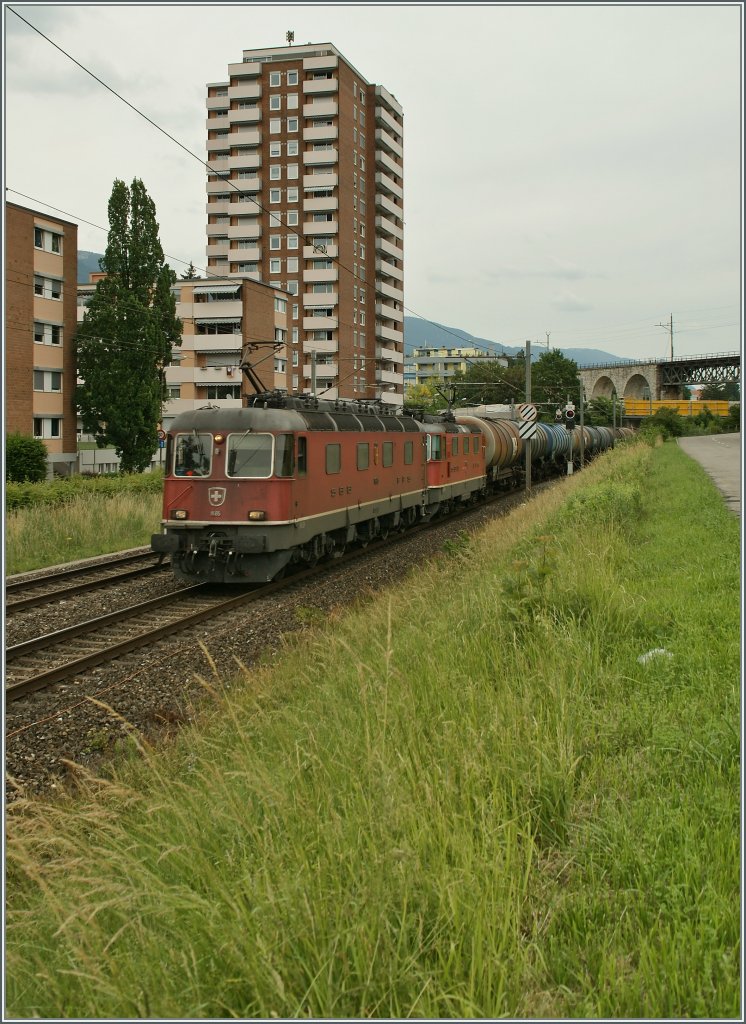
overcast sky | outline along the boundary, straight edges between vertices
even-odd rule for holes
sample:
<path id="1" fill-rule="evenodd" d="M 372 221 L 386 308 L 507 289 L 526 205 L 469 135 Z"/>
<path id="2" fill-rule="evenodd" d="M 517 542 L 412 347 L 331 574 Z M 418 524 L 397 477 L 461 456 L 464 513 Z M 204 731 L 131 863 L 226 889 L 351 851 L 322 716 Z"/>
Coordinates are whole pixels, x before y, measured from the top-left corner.
<path id="1" fill-rule="evenodd" d="M 81 221 L 108 226 L 107 205 L 114 179 L 141 178 L 155 202 L 163 248 L 170 257 L 205 267 L 205 169 L 15 16 L 15 10 L 199 157 L 205 159 L 206 83 L 227 80 L 227 64 L 241 61 L 243 49 L 285 45 L 285 31 L 293 29 L 296 43 L 332 42 L 368 81 L 385 85 L 404 108 L 405 312 L 508 345 L 548 341 L 554 347 L 600 348 L 623 358 L 665 356 L 669 350 L 669 331 L 657 325 L 673 318 L 675 355 L 735 351 L 741 348 L 741 4 L 608 6 L 470 5 L 36 5 L 3 3 L 5 58 L 5 187 L 8 200 L 41 209 L 51 205 L 79 224 L 79 248 L 103 252 L 107 234 Z"/>

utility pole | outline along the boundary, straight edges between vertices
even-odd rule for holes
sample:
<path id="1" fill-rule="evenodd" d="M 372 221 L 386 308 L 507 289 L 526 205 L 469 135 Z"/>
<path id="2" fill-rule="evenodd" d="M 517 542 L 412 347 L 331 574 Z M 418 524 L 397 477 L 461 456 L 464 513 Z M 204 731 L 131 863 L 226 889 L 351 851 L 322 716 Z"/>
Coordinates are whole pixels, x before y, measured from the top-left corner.
<path id="1" fill-rule="evenodd" d="M 547 343 L 546 341 L 547 347 L 547 352 L 549 352 L 549 340 L 551 332 L 546 330 L 545 334 L 546 334 Z"/>
<path id="2" fill-rule="evenodd" d="M 311 394 L 314 398 L 316 395 L 316 350 L 312 350 L 310 354 L 311 354 Z"/>
<path id="3" fill-rule="evenodd" d="M 525 386 L 526 396 L 525 400 L 527 404 L 531 404 L 531 344 L 530 340 L 526 340 L 525 345 Z M 531 491 L 531 452 L 532 442 L 530 438 L 525 439 L 525 471 L 526 491 L 529 496 Z"/>
<path id="4" fill-rule="evenodd" d="M 664 327 L 662 328 L 669 330 L 670 336 L 670 360 L 673 361 L 674 359 L 673 336 L 673 318 L 671 313 L 669 323 L 659 323 L 654 326 Z"/>

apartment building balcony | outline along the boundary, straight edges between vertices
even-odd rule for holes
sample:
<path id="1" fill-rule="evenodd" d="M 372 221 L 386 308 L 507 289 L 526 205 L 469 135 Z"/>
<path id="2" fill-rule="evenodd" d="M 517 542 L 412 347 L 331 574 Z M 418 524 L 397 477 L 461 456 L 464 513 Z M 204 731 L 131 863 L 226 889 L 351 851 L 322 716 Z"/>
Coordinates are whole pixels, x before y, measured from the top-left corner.
<path id="1" fill-rule="evenodd" d="M 303 231 L 304 235 L 336 235 L 338 231 L 338 223 L 335 219 L 330 221 L 304 221 L 303 226 Z"/>
<path id="2" fill-rule="evenodd" d="M 376 323 L 375 330 L 375 336 L 378 340 L 391 342 L 397 344 L 403 345 L 403 330 L 399 330 L 391 327 L 387 327 L 380 323 Z"/>
<path id="3" fill-rule="evenodd" d="M 232 184 L 227 186 L 224 181 L 222 191 L 230 191 L 232 196 L 237 195 L 236 189 L 246 193 L 257 193 L 261 191 L 262 184 L 261 180 L 258 176 L 254 176 L 247 178 L 240 178 L 234 175 L 231 179 Z"/>
<path id="4" fill-rule="evenodd" d="M 338 257 L 338 246 L 334 244 L 335 245 L 326 245 L 323 253 L 319 251 L 312 246 L 303 246 L 303 259 L 319 259 L 330 258 L 334 259 Z"/>
<path id="5" fill-rule="evenodd" d="M 230 158 L 227 152 L 225 154 L 207 161 L 211 172 L 219 173 L 226 177 L 229 175 L 230 168 L 229 163 Z"/>
<path id="6" fill-rule="evenodd" d="M 239 193 L 231 188 L 232 195 L 228 205 L 231 216 L 236 217 L 248 216 L 253 217 L 262 215 L 264 211 L 260 205 L 254 200 L 248 200 L 239 201 Z"/>
<path id="7" fill-rule="evenodd" d="M 228 64 L 228 73 L 231 80 L 242 78 L 260 77 L 263 65 L 260 61 L 248 62 L 239 62 Z"/>
<path id="8" fill-rule="evenodd" d="M 206 99 L 206 110 L 227 110 L 229 107 L 229 96 L 226 94 L 218 96 L 208 96 Z"/>
<path id="9" fill-rule="evenodd" d="M 251 152 L 236 155 L 228 157 L 228 165 L 231 170 L 235 169 L 258 170 L 261 166 L 262 159 L 260 151 Z"/>
<path id="10" fill-rule="evenodd" d="M 391 320 L 399 323 L 403 323 L 403 311 L 387 304 L 377 302 L 375 308 L 376 316 L 386 320 Z"/>
<path id="11" fill-rule="evenodd" d="M 251 100 L 259 100 L 262 95 L 262 87 L 261 82 L 256 82 L 246 81 L 234 86 L 229 86 L 228 91 L 228 98 L 230 101 Z"/>
<path id="12" fill-rule="evenodd" d="M 323 125 L 304 128 L 303 133 L 303 142 L 311 142 L 336 141 L 339 133 L 337 125 Z"/>
<path id="13" fill-rule="evenodd" d="M 376 251 L 384 253 L 398 260 L 403 260 L 403 250 L 397 247 L 397 246 L 383 238 L 378 237 L 376 238 L 375 247 Z"/>
<path id="14" fill-rule="evenodd" d="M 260 61 L 244 61 L 228 64 L 228 73 L 231 80 L 238 78 L 253 77 L 260 77 L 263 65 Z"/>
<path id="15" fill-rule="evenodd" d="M 401 241 L 403 238 L 403 229 L 389 219 L 382 217 L 375 217 L 375 226 L 377 234 L 388 236 Z"/>
<path id="16" fill-rule="evenodd" d="M 312 316 L 304 316 L 302 321 L 303 329 L 307 331 L 312 330 L 335 330 L 339 327 L 337 318 L 333 316 L 318 317 Z M 307 343 L 310 344 L 319 345 L 327 343 L 319 342 Z M 332 342 L 336 346 L 338 342 Z"/>
<path id="17" fill-rule="evenodd" d="M 227 178 L 220 178 L 216 180 L 208 180 L 206 183 L 206 190 L 207 194 L 225 194 L 231 192 L 232 190 L 231 186 L 227 184 Z"/>
<path id="18" fill-rule="evenodd" d="M 233 225 L 229 225 L 227 232 L 229 239 L 233 239 L 238 240 L 243 239 L 255 241 L 261 237 L 262 229 L 260 223 L 255 224 Z"/>
<path id="19" fill-rule="evenodd" d="M 327 70 L 333 70 L 338 68 L 339 61 L 337 55 L 332 54 L 322 56 L 306 57 L 303 60 L 303 70 L 308 72 Z"/>
<path id="20" fill-rule="evenodd" d="M 303 81 L 303 94 L 309 96 L 326 95 L 338 92 L 339 85 L 337 78 L 329 78 L 327 79 L 307 79 Z"/>
<path id="21" fill-rule="evenodd" d="M 262 134 L 260 129 L 243 129 L 231 131 L 228 136 L 231 147 L 244 145 L 257 146 L 261 144 Z"/>
<path id="22" fill-rule="evenodd" d="M 403 270 L 399 267 L 397 267 L 385 260 L 381 259 L 376 259 L 375 264 L 376 272 L 381 274 L 384 276 L 399 282 L 403 282 Z"/>
<path id="23" fill-rule="evenodd" d="M 225 216 L 221 218 L 222 223 L 207 223 L 207 235 L 212 236 L 225 237 L 229 224 L 229 218 Z"/>
<path id="24" fill-rule="evenodd" d="M 335 173 L 319 173 L 317 174 L 304 174 L 303 179 L 303 188 L 307 191 L 334 189 L 338 183 L 338 175 Z"/>
<path id="25" fill-rule="evenodd" d="M 316 378 L 322 377 L 326 379 L 336 377 L 339 372 L 339 367 L 337 363 L 322 363 L 317 361 L 316 366 Z M 303 364 L 303 374 L 305 378 L 311 379 L 312 361 Z M 310 342 L 308 346 L 310 350 L 314 350 L 319 351 L 314 342 Z"/>
<path id="26" fill-rule="evenodd" d="M 260 106 L 248 108 L 240 108 L 236 107 L 229 110 L 229 117 L 231 125 L 237 122 L 246 123 L 259 123 L 262 119 L 262 110 Z"/>
<path id="27" fill-rule="evenodd" d="M 231 262 L 256 262 L 261 260 L 261 246 L 256 246 L 249 248 L 239 248 L 234 246 L 229 249 L 228 253 Z"/>
<path id="28" fill-rule="evenodd" d="M 322 117 L 327 118 L 332 118 L 337 116 L 338 112 L 338 103 L 334 100 L 322 100 L 318 99 L 314 102 L 303 105 L 303 117 L 308 118 Z"/>
<path id="29" fill-rule="evenodd" d="M 335 340 L 321 340 L 309 339 L 303 342 L 305 355 L 312 351 L 323 354 L 329 354 L 336 355 L 338 352 L 338 342 Z M 319 330 L 323 328 L 315 328 Z"/>
<path id="30" fill-rule="evenodd" d="M 231 211 L 230 208 L 230 200 L 228 199 L 212 202 L 205 203 L 205 212 L 208 216 L 215 215 L 229 215 Z"/>
<path id="31" fill-rule="evenodd" d="M 324 150 L 307 150 L 303 152 L 303 160 L 304 166 L 312 166 L 335 165 L 338 161 L 338 150 L 332 146 Z"/>
<path id="32" fill-rule="evenodd" d="M 323 307 L 327 307 L 331 308 L 337 305 L 338 301 L 338 292 L 327 292 L 321 293 L 305 292 L 301 297 L 304 308 Z"/>
<path id="33" fill-rule="evenodd" d="M 338 281 L 339 275 L 338 269 L 335 267 L 331 269 L 317 270 L 303 270 L 303 282 L 311 284 L 316 283 L 333 283 Z"/>
<path id="34" fill-rule="evenodd" d="M 388 284 L 380 279 L 376 279 L 375 286 L 376 295 L 378 294 L 399 302 L 403 302 L 403 291 Z"/>
<path id="35" fill-rule="evenodd" d="M 381 191 L 394 196 L 399 199 L 403 199 L 403 190 L 393 179 L 383 172 L 376 172 L 375 181 L 377 187 L 377 191 Z"/>
<path id="36" fill-rule="evenodd" d="M 375 94 L 378 101 L 383 105 L 389 109 L 392 113 L 401 118 L 403 115 L 403 108 L 393 95 L 382 85 L 375 86 Z"/>
<path id="37" fill-rule="evenodd" d="M 332 211 L 338 210 L 339 203 L 338 198 L 334 197 L 306 198 L 303 203 L 303 212 L 308 213 Z"/>
<path id="38" fill-rule="evenodd" d="M 206 253 L 208 257 L 228 256 L 229 250 L 229 244 L 226 238 L 224 241 L 209 241 L 206 248 Z"/>
<path id="39" fill-rule="evenodd" d="M 388 172 L 395 178 L 402 178 L 403 174 L 403 166 L 390 157 L 382 148 L 375 151 L 375 157 L 376 167 Z"/>
<path id="40" fill-rule="evenodd" d="M 237 334 L 209 335 L 192 335 L 183 337 L 182 351 L 235 353 L 239 363 L 243 345 L 242 332 Z M 243 312 L 239 301 L 239 310 L 236 316 L 230 319 L 241 320 Z M 210 319 L 195 316 L 195 321 L 209 323 Z M 226 310 L 222 317 L 216 319 L 225 319 L 231 316 Z M 186 345 L 187 337 L 192 344 Z M 233 303 L 224 303 L 224 305 L 233 305 Z"/>
<path id="41" fill-rule="evenodd" d="M 390 133 L 397 142 L 402 139 L 402 126 L 398 124 L 394 117 L 382 106 L 376 106 L 375 111 L 375 119 L 376 123 L 379 127 L 384 128 Z"/>
<path id="42" fill-rule="evenodd" d="M 402 384 L 403 379 L 401 371 L 395 371 L 380 369 L 376 369 L 375 378 L 376 383 L 383 384 Z"/>
<path id="43" fill-rule="evenodd" d="M 394 348 L 380 345 L 377 345 L 375 351 L 376 359 L 385 362 L 392 362 L 403 366 L 404 358 L 403 352 L 398 351 Z"/>
<path id="44" fill-rule="evenodd" d="M 377 209 L 390 216 L 396 222 L 401 222 L 403 218 L 403 207 L 397 204 L 388 196 L 380 192 L 375 194 L 375 204 Z"/>
<path id="45" fill-rule="evenodd" d="M 228 112 L 227 111 L 218 116 L 208 117 L 205 122 L 205 127 L 208 132 L 214 130 L 230 130 L 230 122 Z"/>
<path id="46" fill-rule="evenodd" d="M 403 160 L 403 148 L 400 143 L 395 140 L 391 134 L 384 129 L 378 128 L 375 132 L 376 149 L 385 149 L 395 156 L 401 161 Z"/>

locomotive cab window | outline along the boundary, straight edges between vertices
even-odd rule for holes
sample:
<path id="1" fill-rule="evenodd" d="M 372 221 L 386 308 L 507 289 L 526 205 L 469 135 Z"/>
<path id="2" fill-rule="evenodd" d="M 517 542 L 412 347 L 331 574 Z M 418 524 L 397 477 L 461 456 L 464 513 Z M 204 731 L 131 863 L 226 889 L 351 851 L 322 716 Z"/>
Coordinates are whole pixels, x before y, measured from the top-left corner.
<path id="1" fill-rule="evenodd" d="M 294 474 L 294 436 L 291 434 L 281 434 L 276 436 L 275 441 L 275 475 L 281 477 L 292 477 Z"/>
<path id="2" fill-rule="evenodd" d="M 195 429 L 192 433 L 176 435 L 174 445 L 174 456 L 173 473 L 178 476 L 208 476 L 211 469 L 212 447 L 212 435 L 206 433 L 198 434 Z"/>
<path id="3" fill-rule="evenodd" d="M 273 449 L 273 436 L 269 434 L 244 433 L 229 435 L 227 449 L 226 472 L 229 477 L 256 478 L 266 478 L 272 475 Z"/>

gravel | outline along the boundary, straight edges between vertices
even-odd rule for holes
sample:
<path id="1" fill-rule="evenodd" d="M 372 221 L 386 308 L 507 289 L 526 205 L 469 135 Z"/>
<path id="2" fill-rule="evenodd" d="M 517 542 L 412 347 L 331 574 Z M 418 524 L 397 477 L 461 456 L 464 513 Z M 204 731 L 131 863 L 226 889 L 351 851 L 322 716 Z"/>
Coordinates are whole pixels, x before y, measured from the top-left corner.
<path id="1" fill-rule="evenodd" d="M 194 720 L 205 690 L 197 678 L 209 679 L 213 670 L 198 641 L 204 642 L 219 674 L 229 677 L 235 673 L 237 662 L 247 667 L 278 652 L 282 635 L 308 628 L 309 608 L 325 614 L 360 598 L 361 584 L 369 591 L 384 589 L 404 577 L 413 565 L 438 555 L 446 541 L 509 512 L 527 500 L 520 490 L 497 505 L 477 509 L 378 552 L 372 552 L 348 566 L 330 567 L 328 573 L 292 587 L 187 632 L 182 633 L 8 705 L 6 712 L 6 795 L 9 803 L 23 797 L 50 797 L 65 791 L 75 776 L 74 764 L 95 772 L 133 728 L 152 742 L 165 741 L 180 725 Z M 167 573 L 125 583 L 14 614 L 6 620 L 6 643 L 10 645 L 184 587 Z M 12 578 L 21 579 L 43 574 L 46 570 Z M 535 486 L 535 493 L 552 484 Z"/>

